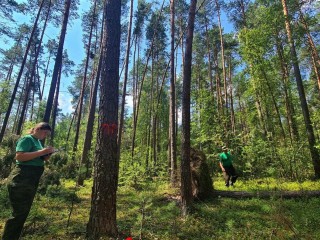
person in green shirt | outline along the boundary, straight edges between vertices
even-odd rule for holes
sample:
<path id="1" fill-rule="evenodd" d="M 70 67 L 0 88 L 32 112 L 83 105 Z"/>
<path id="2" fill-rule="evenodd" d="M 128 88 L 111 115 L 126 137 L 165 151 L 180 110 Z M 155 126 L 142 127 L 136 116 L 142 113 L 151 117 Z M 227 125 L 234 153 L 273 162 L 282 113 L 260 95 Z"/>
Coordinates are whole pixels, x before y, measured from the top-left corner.
<path id="1" fill-rule="evenodd" d="M 219 163 L 221 170 L 222 170 L 225 181 L 225 186 L 228 187 L 229 187 L 229 185 L 233 186 L 236 181 L 238 177 L 236 174 L 235 167 L 234 169 L 233 162 L 233 158 L 230 152 L 226 146 L 223 146 L 222 149 L 223 152 L 219 154 Z"/>
<path id="2" fill-rule="evenodd" d="M 8 186 L 9 198 L 12 208 L 12 215 L 6 222 L 3 233 L 2 240 L 15 240 L 19 239 L 25 222 L 31 208 L 38 186 L 40 178 L 44 170 L 44 162 L 48 160 L 51 154 L 55 151 L 53 147 L 49 147 L 43 148 L 42 144 L 40 141 L 45 139 L 51 131 L 49 123 L 41 122 L 31 129 L 29 133 L 19 139 L 16 145 L 16 164 L 8 179 Z"/>

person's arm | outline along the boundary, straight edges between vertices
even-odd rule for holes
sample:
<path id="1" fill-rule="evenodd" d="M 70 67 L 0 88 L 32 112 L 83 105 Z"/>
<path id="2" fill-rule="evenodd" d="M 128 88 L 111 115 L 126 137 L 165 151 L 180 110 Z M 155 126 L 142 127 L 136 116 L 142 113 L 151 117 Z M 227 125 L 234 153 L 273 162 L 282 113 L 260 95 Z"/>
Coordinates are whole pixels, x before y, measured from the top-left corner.
<path id="1" fill-rule="evenodd" d="M 222 171 L 223 172 L 225 172 L 225 170 L 220 160 L 219 164 Z"/>
<path id="2" fill-rule="evenodd" d="M 16 157 L 15 155 L 16 160 L 21 161 L 28 161 L 33 159 L 39 157 L 49 154 L 53 153 L 54 152 L 54 148 L 52 147 L 47 147 L 43 149 L 38 151 L 32 152 L 16 152 Z M 44 158 L 46 160 L 50 157 L 48 156 Z"/>

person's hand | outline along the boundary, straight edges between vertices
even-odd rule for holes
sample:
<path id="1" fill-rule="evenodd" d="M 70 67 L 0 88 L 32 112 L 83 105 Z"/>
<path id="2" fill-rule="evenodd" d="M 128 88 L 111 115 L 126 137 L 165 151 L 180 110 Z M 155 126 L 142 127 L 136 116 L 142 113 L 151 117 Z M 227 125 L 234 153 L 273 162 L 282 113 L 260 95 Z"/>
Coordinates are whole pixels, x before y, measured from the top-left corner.
<path id="1" fill-rule="evenodd" d="M 55 152 L 55 149 L 53 147 L 49 146 L 41 150 L 44 154 L 40 157 L 44 158 L 42 159 L 46 161 L 50 158 L 51 154 Z"/>
<path id="2" fill-rule="evenodd" d="M 44 154 L 42 155 L 49 155 L 55 152 L 55 149 L 53 147 L 49 146 L 47 147 L 42 150 Z"/>

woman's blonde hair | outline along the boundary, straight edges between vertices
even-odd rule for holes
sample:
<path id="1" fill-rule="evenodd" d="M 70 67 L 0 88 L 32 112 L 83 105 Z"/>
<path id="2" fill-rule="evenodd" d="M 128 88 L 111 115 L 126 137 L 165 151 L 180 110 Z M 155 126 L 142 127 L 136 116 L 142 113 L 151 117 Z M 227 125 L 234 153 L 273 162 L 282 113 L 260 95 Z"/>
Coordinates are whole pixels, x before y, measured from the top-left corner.
<path id="1" fill-rule="evenodd" d="M 45 122 L 41 122 L 37 124 L 33 127 L 33 128 L 28 131 L 29 134 L 31 134 L 35 133 L 35 130 L 38 129 L 43 130 L 47 130 L 51 131 L 51 128 L 49 124 Z"/>

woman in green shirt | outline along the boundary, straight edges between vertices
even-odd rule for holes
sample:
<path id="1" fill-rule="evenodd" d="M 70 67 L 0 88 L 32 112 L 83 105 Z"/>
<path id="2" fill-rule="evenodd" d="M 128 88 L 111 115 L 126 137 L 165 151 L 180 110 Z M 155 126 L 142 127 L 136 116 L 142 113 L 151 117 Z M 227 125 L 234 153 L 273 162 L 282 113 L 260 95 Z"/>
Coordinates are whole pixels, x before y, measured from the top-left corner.
<path id="1" fill-rule="evenodd" d="M 19 239 L 26 219 L 30 211 L 38 186 L 40 178 L 44 170 L 44 162 L 48 160 L 54 151 L 54 147 L 49 147 L 43 148 L 42 144 L 40 141 L 45 139 L 51 131 L 49 123 L 41 122 L 31 129 L 29 133 L 18 140 L 16 147 L 16 165 L 9 177 L 8 189 L 10 202 L 12 207 L 12 216 L 6 222 L 2 238 L 2 240 L 14 240 Z"/>

